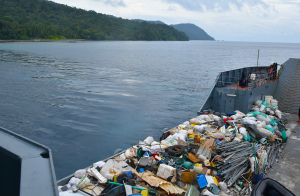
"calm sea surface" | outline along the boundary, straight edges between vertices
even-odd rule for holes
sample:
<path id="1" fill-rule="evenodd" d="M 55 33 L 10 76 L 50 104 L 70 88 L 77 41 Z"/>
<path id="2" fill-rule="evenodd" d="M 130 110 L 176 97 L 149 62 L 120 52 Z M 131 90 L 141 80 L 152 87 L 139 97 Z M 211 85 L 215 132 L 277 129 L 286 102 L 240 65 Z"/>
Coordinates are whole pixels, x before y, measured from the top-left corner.
<path id="1" fill-rule="evenodd" d="M 87 42 L 74 43 L 65 42 L 35 43 L 0 43 L 0 126 L 32 139 L 51 148 L 53 156 L 57 180 L 91 164 L 112 155 L 117 148 L 126 149 L 132 144 L 144 139 L 148 136 L 152 136 L 157 140 L 165 128 L 171 128 L 195 116 L 197 111 L 207 95 L 219 71 L 249 66 L 256 66 L 257 50 L 260 49 L 259 65 L 264 66 L 276 62 L 282 64 L 291 57 L 300 58 L 300 44 L 267 43 L 227 42 L 191 41 L 187 42 L 106 41 Z"/>

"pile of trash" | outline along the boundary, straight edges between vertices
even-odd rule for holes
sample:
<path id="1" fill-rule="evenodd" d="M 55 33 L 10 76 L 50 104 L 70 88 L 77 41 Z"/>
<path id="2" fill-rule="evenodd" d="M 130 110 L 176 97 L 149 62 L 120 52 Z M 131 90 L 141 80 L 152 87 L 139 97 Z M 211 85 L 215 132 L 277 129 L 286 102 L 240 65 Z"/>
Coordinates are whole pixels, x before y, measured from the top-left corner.
<path id="1" fill-rule="evenodd" d="M 262 179 L 281 152 L 287 139 L 285 125 L 287 121 L 277 107 L 277 101 L 268 95 L 264 101 L 257 99 L 249 113 L 245 114 L 239 111 L 229 114 L 210 111 L 187 121 L 165 132 L 158 142 L 152 137 L 148 137 L 137 145 L 130 148 L 118 154 L 113 158 L 95 163 L 89 168 L 76 171 L 67 185 L 58 187 L 61 196 L 77 192 L 82 192 L 86 194 L 95 196 L 104 195 L 186 195 L 249 195 L 256 183 Z"/>

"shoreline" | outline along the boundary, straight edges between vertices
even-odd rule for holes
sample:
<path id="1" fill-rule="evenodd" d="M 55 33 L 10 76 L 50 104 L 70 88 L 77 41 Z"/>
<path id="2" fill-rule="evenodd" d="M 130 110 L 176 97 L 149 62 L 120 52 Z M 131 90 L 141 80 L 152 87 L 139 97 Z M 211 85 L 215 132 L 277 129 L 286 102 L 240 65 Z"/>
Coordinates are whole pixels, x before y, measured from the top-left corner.
<path id="1" fill-rule="evenodd" d="M 86 41 L 158 41 L 162 42 L 171 41 L 177 42 L 175 41 L 184 41 L 182 42 L 191 41 L 217 41 L 215 40 L 99 40 L 81 39 L 49 39 L 40 39 L 22 40 L 1 40 L 0 38 L 0 43 L 15 42 L 69 42 Z"/>
<path id="2" fill-rule="evenodd" d="M 79 39 L 57 39 L 59 40 L 51 39 L 41 39 L 43 40 L 38 39 L 34 39 L 32 40 L 0 40 L 0 44 L 2 42 L 55 42 L 66 41 L 70 42 L 68 41 L 89 41 L 91 40 Z"/>

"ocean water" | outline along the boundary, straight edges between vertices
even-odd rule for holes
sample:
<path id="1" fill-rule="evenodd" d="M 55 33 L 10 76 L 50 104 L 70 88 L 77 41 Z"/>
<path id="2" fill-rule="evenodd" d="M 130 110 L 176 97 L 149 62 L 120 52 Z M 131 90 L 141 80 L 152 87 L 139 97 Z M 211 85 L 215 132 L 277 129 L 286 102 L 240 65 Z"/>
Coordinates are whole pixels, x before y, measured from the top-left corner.
<path id="1" fill-rule="evenodd" d="M 52 151 L 57 179 L 60 179 L 95 162 L 112 155 L 116 149 L 125 149 L 148 136 L 153 136 L 157 141 L 163 130 L 174 127 L 195 116 L 213 84 L 218 72 L 248 66 L 257 66 L 257 50 L 260 49 L 259 66 L 265 66 L 275 62 L 281 64 L 290 58 L 300 58 L 300 44 L 268 43 L 192 41 L 184 42 L 114 41 L 86 41 L 77 43 L 61 42 L 40 42 L 0 43 L 0 126 L 8 129 L 50 147 Z"/>

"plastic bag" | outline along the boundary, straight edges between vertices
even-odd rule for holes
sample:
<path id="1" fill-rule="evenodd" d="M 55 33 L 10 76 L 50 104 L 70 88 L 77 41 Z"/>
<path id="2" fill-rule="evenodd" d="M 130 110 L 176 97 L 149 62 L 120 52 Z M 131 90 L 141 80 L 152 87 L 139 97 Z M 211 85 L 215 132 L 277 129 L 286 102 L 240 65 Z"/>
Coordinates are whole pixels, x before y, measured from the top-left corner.
<path id="1" fill-rule="evenodd" d="M 177 145 L 178 143 L 176 139 L 175 140 L 171 134 L 170 136 L 169 136 L 164 140 L 161 141 L 161 143 L 166 145 L 169 146 Z"/>
<path id="2" fill-rule="evenodd" d="M 178 140 L 178 138 L 179 138 L 184 141 L 186 140 L 186 136 L 188 135 L 185 134 L 177 133 L 176 132 L 173 136 L 174 139 Z"/>
<path id="3" fill-rule="evenodd" d="M 271 119 L 270 119 L 267 117 L 261 115 L 257 115 L 257 117 L 256 117 L 258 121 L 263 121 L 267 123 L 265 124 L 271 124 Z"/>
<path id="4" fill-rule="evenodd" d="M 219 116 L 213 115 L 213 120 L 216 121 L 220 121 L 221 119 Z"/>
<path id="5" fill-rule="evenodd" d="M 150 146 L 153 141 L 154 141 L 153 137 L 148 136 L 144 141 L 145 144 L 149 146 L 149 144 Z"/>
<path id="6" fill-rule="evenodd" d="M 265 101 L 261 104 L 265 106 L 265 108 L 268 108 L 267 102 Z"/>
<path id="7" fill-rule="evenodd" d="M 274 133 L 275 131 L 271 125 L 267 125 L 266 128 L 267 129 L 272 132 Z"/>
<path id="8" fill-rule="evenodd" d="M 187 135 L 187 130 L 180 130 L 178 133 L 180 134 Z"/>
<path id="9" fill-rule="evenodd" d="M 171 129 L 170 128 L 169 133 L 172 135 L 179 132 L 179 131 L 176 127 Z"/>
<path id="10" fill-rule="evenodd" d="M 234 114 L 236 115 L 232 115 L 231 118 L 235 120 L 241 119 L 243 116 L 240 114 Z"/>
<path id="11" fill-rule="evenodd" d="M 206 127 L 208 126 L 206 125 L 196 125 L 194 128 L 194 130 L 199 131 L 197 132 L 203 133 L 204 132 Z"/>
<path id="12" fill-rule="evenodd" d="M 274 136 L 274 134 L 270 131 L 266 129 L 258 127 L 257 128 L 262 135 L 268 139 L 272 139 Z"/>
<path id="13" fill-rule="evenodd" d="M 186 125 L 190 125 L 189 121 L 185 121 L 184 123 L 181 124 L 188 126 Z"/>
<path id="14" fill-rule="evenodd" d="M 246 116 L 244 113 L 238 110 L 234 111 L 236 114 L 240 114 L 242 116 Z"/>
<path id="15" fill-rule="evenodd" d="M 96 167 L 102 168 L 105 164 L 105 162 L 101 161 L 95 163 L 94 162 L 93 167 L 97 168 Z"/>
<path id="16" fill-rule="evenodd" d="M 200 124 L 200 121 L 198 119 L 194 118 L 190 120 L 189 123 L 192 124 L 196 125 Z"/>
<path id="17" fill-rule="evenodd" d="M 77 184 L 80 180 L 79 178 L 72 177 L 68 183 L 69 184 L 72 186 Z"/>
<path id="18" fill-rule="evenodd" d="M 208 122 L 214 120 L 210 118 L 209 115 L 201 115 L 197 117 L 197 119 L 203 121 Z"/>
<path id="19" fill-rule="evenodd" d="M 248 124 L 256 125 L 257 123 L 257 122 L 253 120 L 248 117 L 244 117 L 246 118 L 243 118 L 243 122 L 247 123 Z"/>
<path id="20" fill-rule="evenodd" d="M 82 177 L 83 179 L 83 176 L 87 175 L 86 170 L 84 169 L 79 169 L 81 170 L 77 170 L 74 174 L 74 177 L 77 178 L 81 179 Z"/>
<path id="21" fill-rule="evenodd" d="M 270 124 L 273 126 L 276 126 L 276 124 L 275 120 L 271 118 L 270 120 Z"/>
<path id="22" fill-rule="evenodd" d="M 247 133 L 246 128 L 242 127 L 240 128 L 239 129 L 240 133 L 246 138 L 247 138 Z"/>
<path id="23" fill-rule="evenodd" d="M 264 112 L 266 108 L 265 105 L 262 104 L 259 110 L 260 112 Z"/>
<path id="24" fill-rule="evenodd" d="M 225 136 L 225 135 L 221 133 L 208 133 L 207 135 L 214 138 L 223 138 L 224 140 Z"/>
<path id="25" fill-rule="evenodd" d="M 257 126 L 257 127 L 266 128 L 266 122 L 264 121 L 258 121 Z"/>
<path id="26" fill-rule="evenodd" d="M 286 142 L 287 140 L 287 138 L 286 131 L 284 130 L 279 131 L 281 132 L 282 136 L 282 142 Z"/>
<path id="27" fill-rule="evenodd" d="M 265 117 L 267 117 L 267 115 L 261 112 L 249 112 L 253 114 L 253 117 L 257 118 L 257 115 L 261 115 Z"/>
<path id="28" fill-rule="evenodd" d="M 255 105 L 260 107 L 262 104 L 263 103 L 262 100 L 258 100 L 254 102 L 254 106 Z"/>
<path id="29" fill-rule="evenodd" d="M 282 112 L 280 110 L 276 110 L 275 113 L 278 117 L 280 120 L 282 117 Z"/>

